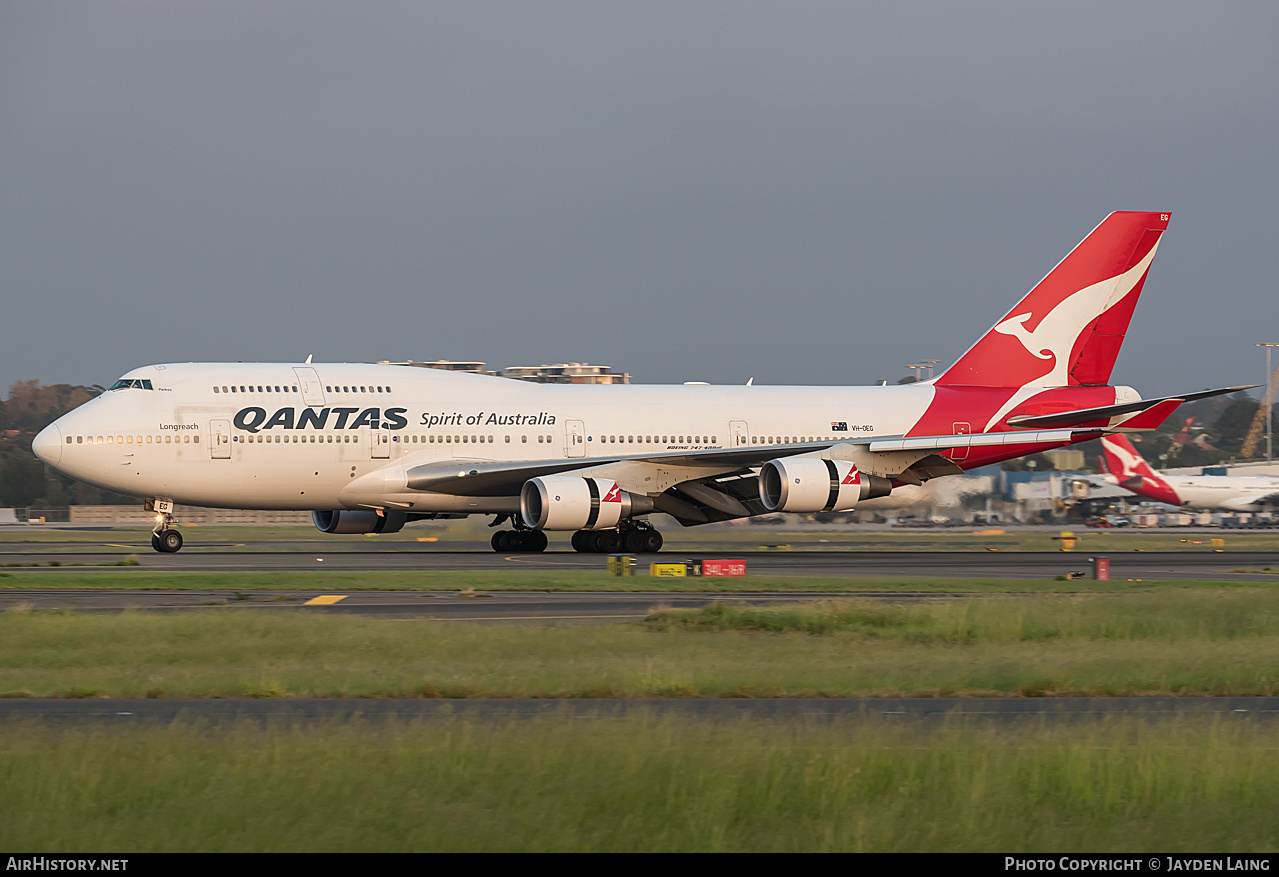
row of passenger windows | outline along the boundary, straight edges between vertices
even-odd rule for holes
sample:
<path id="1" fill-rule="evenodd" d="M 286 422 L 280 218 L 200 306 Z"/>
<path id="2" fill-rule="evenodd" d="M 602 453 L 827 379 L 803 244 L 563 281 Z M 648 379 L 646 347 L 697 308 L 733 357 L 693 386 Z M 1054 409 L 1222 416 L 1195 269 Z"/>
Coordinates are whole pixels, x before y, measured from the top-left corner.
<path id="1" fill-rule="evenodd" d="M 701 444 L 706 443 L 713 444 L 717 443 L 717 436 L 614 436 L 600 436 L 601 443 L 630 443 L 651 444 L 655 443 L 662 444 L 670 443 L 681 444 Z M 587 441 L 593 441 L 593 437 L 588 436 Z"/>
<path id="2" fill-rule="evenodd" d="M 181 443 L 199 443 L 199 435 L 148 436 L 104 436 L 72 436 L 66 438 L 67 444 L 97 444 L 122 444 Z M 669 443 L 684 444 L 686 438 L 690 444 L 717 443 L 717 436 L 611 436 L 601 436 L 601 443 Z M 413 435 L 403 437 L 404 443 L 494 443 L 495 436 L 440 435 Z M 751 444 L 785 444 L 833 440 L 829 438 L 799 437 L 751 436 Z M 258 434 L 235 438 L 240 441 L 263 443 L 265 436 Z M 537 443 L 553 444 L 553 435 L 537 435 Z M 338 441 L 348 443 L 356 438 L 346 433 Z M 526 444 L 529 440 L 527 435 L 522 435 L 519 440 Z M 274 436 L 274 443 L 281 443 L 281 435 Z M 298 443 L 299 435 L 292 435 L 292 443 Z M 316 443 L 316 435 L 310 435 L 310 443 Z M 504 443 L 510 443 L 513 437 L 506 435 Z M 307 443 L 308 437 L 304 435 L 299 439 L 303 443 Z M 335 439 L 329 434 L 327 441 L 331 444 Z M 400 442 L 401 436 L 393 436 L 393 441 Z M 285 435 L 283 441 L 288 444 L 290 437 Z M 323 444 L 326 440 L 322 435 L 318 440 Z M 272 436 L 266 436 L 265 441 L 270 442 Z"/>
<path id="3" fill-rule="evenodd" d="M 783 436 L 769 436 L 765 437 L 757 436 L 751 436 L 751 443 L 768 445 L 777 444 L 787 444 L 811 442 L 834 441 L 832 437 L 823 437 Z"/>
<path id="4" fill-rule="evenodd" d="M 200 440 L 199 435 L 188 435 L 140 436 L 104 436 L 70 436 L 66 437 L 66 443 L 87 444 L 143 444 L 147 444 L 194 443 L 198 444 Z"/>
<path id="5" fill-rule="evenodd" d="M 214 393 L 234 393 L 271 392 L 298 393 L 297 386 L 265 385 L 249 385 L 229 386 L 213 387 Z"/>
<path id="6" fill-rule="evenodd" d="M 232 393 L 272 393 L 298 393 L 298 386 L 280 385 L 224 385 L 213 387 L 213 392 L 225 394 Z M 390 393 L 392 389 L 388 386 L 336 386 L 326 386 L 326 392 L 335 393 Z M 131 382 L 119 381 L 117 385 L 127 385 L 145 383 L 150 390 L 150 381 L 140 382 Z M 114 385 L 111 389 L 119 388 Z"/>
<path id="7" fill-rule="evenodd" d="M 235 441 L 249 443 L 332 443 L 359 443 L 359 434 L 345 433 L 336 438 L 332 435 L 298 434 L 280 434 L 268 435 L 260 434 L 238 435 L 234 437 Z M 413 434 L 402 437 L 398 435 L 392 437 L 392 441 L 408 443 L 463 443 L 474 444 L 495 442 L 495 436 L 475 435 L 421 435 Z M 538 443 L 551 444 L 554 436 L 546 435 L 539 435 L 535 438 Z M 521 435 L 520 443 L 528 443 L 530 438 L 526 435 Z M 504 437 L 506 443 L 511 443 L 512 437 L 508 435 Z"/>

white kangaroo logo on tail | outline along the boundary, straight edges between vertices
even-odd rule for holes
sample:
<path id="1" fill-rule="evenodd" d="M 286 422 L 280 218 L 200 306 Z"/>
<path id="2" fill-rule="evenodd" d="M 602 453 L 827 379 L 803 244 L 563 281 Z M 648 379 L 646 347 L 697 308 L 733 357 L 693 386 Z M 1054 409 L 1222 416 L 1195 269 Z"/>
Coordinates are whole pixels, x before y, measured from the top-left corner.
<path id="1" fill-rule="evenodd" d="M 1139 469 L 1144 460 L 1120 445 L 1103 437 L 1102 443 L 1110 453 L 1118 462 L 1122 471 L 1114 473 L 1121 482 L 1139 475 Z"/>
<path id="2" fill-rule="evenodd" d="M 1067 382 L 1068 357 L 1081 331 L 1090 323 L 1129 293 L 1148 269 L 1157 248 L 1157 242 L 1141 261 L 1123 274 L 1111 277 L 1072 293 L 1060 302 L 1042 319 L 1033 332 L 1026 329 L 1024 324 L 1033 317 L 1033 313 L 1025 313 L 1006 319 L 994 327 L 994 331 L 1016 338 L 1032 356 L 1043 360 L 1054 359 L 1052 371 L 1037 380 L 1037 386 L 1064 386 Z"/>
<path id="3" fill-rule="evenodd" d="M 1033 317 L 1033 313 L 1018 314 L 997 324 L 993 331 L 1016 338 L 1031 355 L 1040 360 L 1052 359 L 1054 364 L 1048 373 L 1031 379 L 1018 390 L 985 425 L 986 432 L 1010 411 L 1043 388 L 1067 386 L 1068 380 L 1069 355 L 1081 332 L 1093 321 L 1125 297 L 1137 284 L 1149 268 L 1158 246 L 1158 240 L 1144 258 L 1126 272 L 1085 287 L 1064 298 L 1039 322 L 1034 331 L 1027 330 L 1024 324 Z"/>

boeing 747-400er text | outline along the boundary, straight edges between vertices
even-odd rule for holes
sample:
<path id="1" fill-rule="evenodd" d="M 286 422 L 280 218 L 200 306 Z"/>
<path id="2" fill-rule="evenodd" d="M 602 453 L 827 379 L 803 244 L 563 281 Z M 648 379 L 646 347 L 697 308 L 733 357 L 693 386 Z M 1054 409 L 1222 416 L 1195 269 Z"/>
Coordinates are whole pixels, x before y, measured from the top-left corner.
<path id="1" fill-rule="evenodd" d="M 1102 438 L 1103 453 L 1101 457 L 1103 471 L 1107 473 L 1101 480 L 1107 483 L 1115 484 L 1144 498 L 1167 504 L 1195 509 L 1257 512 L 1279 508 L 1279 478 L 1271 476 L 1236 477 L 1219 475 L 1177 475 L 1154 471 L 1127 438 L 1121 434 Z"/>
<path id="2" fill-rule="evenodd" d="M 33 450 L 46 464 L 83 482 L 145 499 L 157 518 L 152 544 L 160 552 L 178 551 L 183 538 L 172 526 L 174 504 L 229 508 L 311 510 L 316 526 L 328 533 L 390 533 L 416 520 L 478 513 L 512 524 L 491 539 L 497 551 L 542 551 L 549 531 L 574 531 L 572 546 L 579 551 L 657 552 L 663 539 L 645 516 L 661 511 L 686 526 L 776 512 L 845 511 L 897 487 L 1095 438 L 1109 432 L 1154 429 L 1183 401 L 1238 389 L 1232 388 L 1143 401 L 1132 388 L 1107 384 L 1169 214 L 1145 212 L 1113 212 L 955 363 L 936 379 L 899 386 L 839 387 L 539 385 L 503 378 L 382 364 L 201 363 L 150 365 L 127 373 L 102 395 L 59 419 L 34 438 Z M 938 293 L 934 314 L 961 306 Z"/>

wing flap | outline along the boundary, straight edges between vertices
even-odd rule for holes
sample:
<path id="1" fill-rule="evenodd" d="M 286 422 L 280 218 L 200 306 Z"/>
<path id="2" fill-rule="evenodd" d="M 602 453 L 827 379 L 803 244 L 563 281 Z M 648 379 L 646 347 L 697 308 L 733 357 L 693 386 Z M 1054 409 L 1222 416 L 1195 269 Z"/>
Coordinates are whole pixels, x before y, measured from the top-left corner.
<path id="1" fill-rule="evenodd" d="M 982 447 L 1029 444 L 1066 444 L 1095 437 L 1101 434 L 1102 430 L 1092 429 L 1086 430 L 1057 429 L 1021 432 L 985 433 L 957 435 L 906 437 L 873 440 L 868 443 L 870 452 L 877 453 L 972 447 Z"/>

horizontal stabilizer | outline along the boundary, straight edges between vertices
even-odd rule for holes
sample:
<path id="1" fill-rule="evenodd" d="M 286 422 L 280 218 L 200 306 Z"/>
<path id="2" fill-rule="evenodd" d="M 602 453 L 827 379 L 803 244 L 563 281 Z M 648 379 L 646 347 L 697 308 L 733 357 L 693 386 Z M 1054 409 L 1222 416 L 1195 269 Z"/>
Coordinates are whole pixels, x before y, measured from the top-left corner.
<path id="1" fill-rule="evenodd" d="M 1250 385 L 1203 391 L 1130 403 L 1042 415 L 1024 415 L 1011 417 L 1007 421 L 1009 426 L 1019 429 L 1061 428 L 1086 425 L 1101 429 L 1147 430 L 1157 428 L 1177 407 L 1185 402 L 1250 389 L 1257 385 Z M 1109 423 L 1110 419 L 1133 415 L 1118 423 Z"/>

